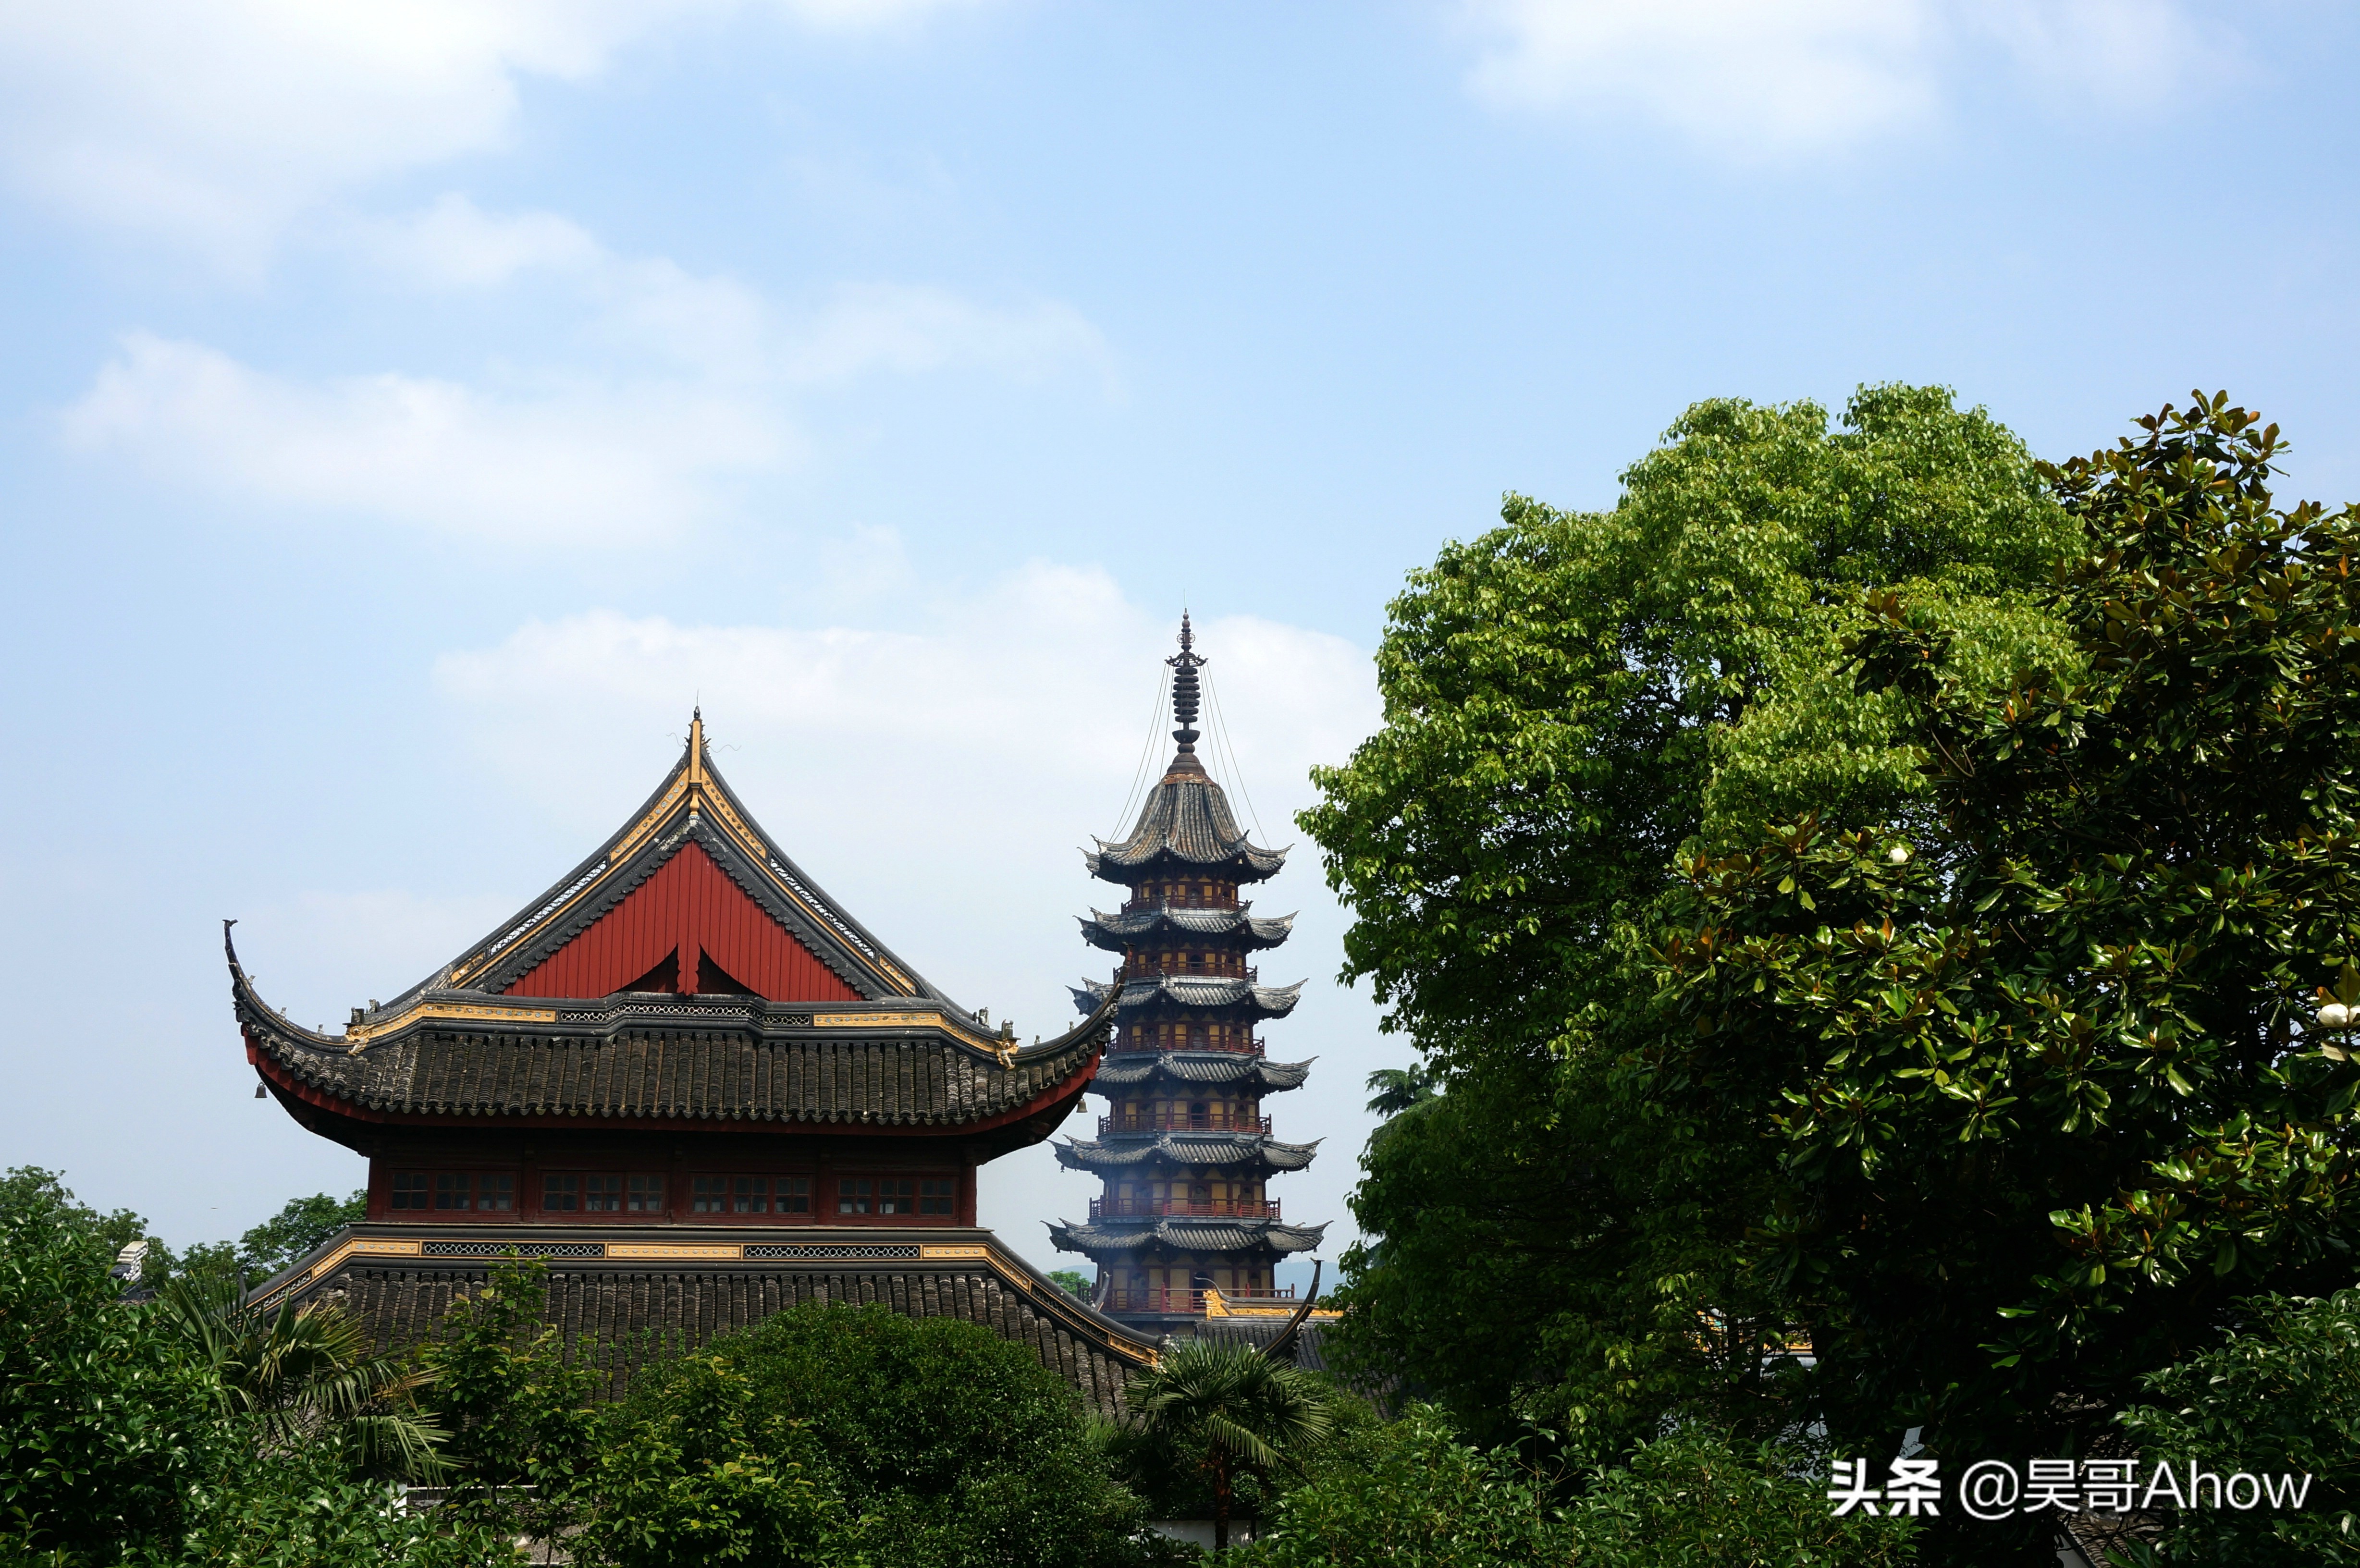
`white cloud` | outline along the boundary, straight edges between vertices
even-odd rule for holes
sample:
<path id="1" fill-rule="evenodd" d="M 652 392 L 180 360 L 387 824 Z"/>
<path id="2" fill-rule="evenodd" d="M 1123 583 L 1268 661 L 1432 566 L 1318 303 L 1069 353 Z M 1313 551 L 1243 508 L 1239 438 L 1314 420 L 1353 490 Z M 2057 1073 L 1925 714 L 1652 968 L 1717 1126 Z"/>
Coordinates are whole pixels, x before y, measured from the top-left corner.
<path id="1" fill-rule="evenodd" d="M 767 7 L 709 0 L 236 0 L 197 5 L 117 0 L 12 5 L 0 29 L 0 163 L 18 186 L 86 220 L 174 237 L 237 272 L 258 269 L 288 223 L 308 209 L 376 179 L 506 147 L 514 129 L 522 79 L 581 82 L 597 77 L 618 49 L 667 26 L 766 8 L 803 25 L 837 30 L 908 24 L 961 0 L 776 0 Z"/>
<path id="2" fill-rule="evenodd" d="M 1111 358 L 1100 332 L 1071 306 L 1049 300 L 1009 308 L 988 306 L 939 287 L 874 282 L 843 284 L 798 320 L 776 309 L 750 287 L 725 276 L 696 276 L 668 259 L 617 257 L 574 222 L 549 212 L 489 214 L 455 191 L 414 215 L 355 223 L 346 233 L 346 245 L 379 269 L 430 289 L 479 291 L 503 288 L 533 272 L 564 279 L 595 319 L 594 332 L 602 342 L 735 376 L 770 376 L 803 385 L 835 383 L 874 371 L 912 374 L 978 366 L 1028 382 L 1080 364 L 1111 385 Z"/>
<path id="3" fill-rule="evenodd" d="M 2216 20 L 2185 12 L 2163 0 L 1985 0 L 1962 11 L 1962 24 L 1998 42 L 2017 66 L 2053 95 L 2118 108 L 2148 107 L 2163 102 L 2192 78 L 2209 71 L 2237 69 L 2240 60 L 2239 40 Z"/>
<path id="4" fill-rule="evenodd" d="M 389 374 L 308 382 L 267 376 L 206 346 L 135 332 L 61 420 L 69 447 L 90 455 L 122 455 L 165 481 L 191 484 L 225 495 L 334 514 L 362 514 L 448 533 L 515 542 L 610 544 L 663 537 L 714 512 L 730 477 L 774 466 L 795 452 L 797 437 L 772 410 L 693 386 L 564 384 L 495 395 L 448 381 Z"/>
<path id="5" fill-rule="evenodd" d="M 1738 157 L 1775 157 L 1836 146 L 1933 121 L 1947 109 L 1961 70 L 1982 63 L 1994 44 L 2015 71 L 2049 92 L 2101 98 L 2114 107 L 2156 103 L 2228 46 L 2165 0 L 1468 0 L 1462 14 L 1485 46 L 1470 78 L 1477 94 L 1502 107 L 1531 110 L 1569 109 L 1594 115 L 1635 113 Z"/>
<path id="6" fill-rule="evenodd" d="M 1079 942 L 1074 917 L 1120 894 L 1087 876 L 1076 848 L 1110 832 L 1142 750 L 1157 770 L 1172 753 L 1170 713 L 1148 712 L 1177 612 L 1142 607 L 1101 571 L 1036 561 L 967 593 L 910 584 L 878 619 L 892 627 L 694 625 L 602 612 L 526 625 L 497 646 L 442 658 L 434 677 L 469 745 L 535 822 L 558 824 L 550 875 L 615 828 L 674 758 L 691 703 L 700 700 L 719 767 L 759 819 L 822 886 L 954 998 L 1013 1019 L 1024 1038 L 1062 1031 L 1076 1017 L 1065 985 L 1108 971 L 1112 960 Z M 1327 1139 L 1318 1162 L 1283 1183 L 1289 1217 L 1332 1221 L 1328 1257 L 1350 1238 L 1344 1200 L 1370 1124 L 1361 1081 L 1372 1067 L 1402 1065 L 1408 1048 L 1376 1032 L 1373 1003 L 1334 984 L 1344 922 L 1291 815 L 1312 800 L 1307 768 L 1343 759 L 1380 718 L 1372 665 L 1366 652 L 1334 636 L 1247 616 L 1215 617 L 1198 630 L 1260 821 L 1259 841 L 1295 846 L 1285 871 L 1255 891 L 1262 913 L 1301 910 L 1294 940 L 1257 960 L 1269 981 L 1309 980 L 1297 1012 L 1264 1030 L 1279 1060 L 1319 1059 L 1309 1085 L 1270 1104 L 1284 1137 Z M 1096 1182 L 1059 1170 L 1046 1147 L 995 1163 L 984 1184 L 982 1221 L 1043 1264 L 1074 1266 L 1047 1248 L 1041 1219 L 1082 1214 Z M 598 767 L 549 767 L 554 757 L 599 759 Z"/>
<path id="7" fill-rule="evenodd" d="M 577 275 L 609 264 L 605 247 L 585 229 L 561 215 L 546 212 L 487 214 L 463 194 L 450 191 L 423 212 L 401 219 L 376 218 L 355 224 L 348 236 L 350 246 L 377 267 L 410 283 L 443 290 L 481 290 L 505 285 L 524 272 L 545 269 Z"/>
<path id="8" fill-rule="evenodd" d="M 1034 380 L 1076 362 L 1095 367 L 1112 389 L 1111 360 L 1101 334 L 1078 311 L 1060 302 L 1047 301 L 1015 310 L 989 309 L 941 289 L 884 284 L 844 286 L 798 335 L 786 358 L 787 374 L 800 382 L 831 382 L 877 368 L 909 373 L 969 365 L 989 368 L 1022 380 Z"/>
<path id="9" fill-rule="evenodd" d="M 549 370 L 485 387 L 392 372 L 309 380 L 273 376 L 206 345 L 134 332 L 60 420 L 68 446 L 88 455 L 123 456 L 158 479 L 283 506 L 373 517 L 449 533 L 505 540 L 617 545 L 662 539 L 726 508 L 734 481 L 792 464 L 806 451 L 794 409 L 797 397 L 862 376 L 972 369 L 1026 383 L 1077 367 L 1115 394 L 1111 357 L 1099 332 L 1073 309 L 1054 300 L 997 308 L 935 287 L 847 285 L 800 318 L 781 311 L 754 289 L 727 276 L 697 276 L 666 258 L 617 257 L 578 224 L 550 212 L 491 214 L 453 193 L 414 215 L 349 225 L 343 242 L 383 268 L 426 289 L 475 292 L 560 281 L 595 376 Z"/>

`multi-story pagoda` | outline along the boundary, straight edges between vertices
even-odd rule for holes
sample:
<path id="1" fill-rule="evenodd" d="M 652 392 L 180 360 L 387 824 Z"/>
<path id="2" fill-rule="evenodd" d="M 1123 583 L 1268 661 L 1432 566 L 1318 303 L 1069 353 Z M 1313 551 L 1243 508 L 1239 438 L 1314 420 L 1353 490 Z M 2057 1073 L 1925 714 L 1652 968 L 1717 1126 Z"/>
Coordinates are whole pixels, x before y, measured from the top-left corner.
<path id="1" fill-rule="evenodd" d="M 1109 1312 L 1130 1320 L 1195 1317 L 1206 1312 L 1207 1286 L 1223 1298 L 1278 1297 L 1273 1270 L 1280 1258 L 1316 1248 L 1326 1226 L 1286 1224 L 1265 1185 L 1272 1175 L 1307 1167 L 1317 1146 L 1278 1141 L 1262 1107 L 1263 1096 L 1300 1086 L 1311 1064 L 1270 1062 L 1257 1028 L 1293 1010 L 1303 985 L 1263 986 L 1247 955 L 1284 942 L 1294 917 L 1254 917 L 1239 888 L 1276 875 L 1285 854 L 1252 844 L 1196 753 L 1200 665 L 1185 614 L 1172 680 L 1177 750 L 1128 837 L 1085 855 L 1091 875 L 1127 889 L 1119 913 L 1094 912 L 1080 923 L 1087 942 L 1121 956 L 1111 980 L 1075 988 L 1076 1006 L 1087 1015 L 1114 1003 L 1117 1028 L 1093 1087 L 1109 1102 L 1095 1140 L 1070 1139 L 1056 1149 L 1065 1166 L 1099 1174 L 1105 1186 L 1085 1222 L 1053 1225 L 1054 1246 L 1088 1256 L 1099 1268 L 1096 1298 Z"/>
<path id="2" fill-rule="evenodd" d="M 1154 1358 L 1153 1345 L 1071 1297 L 975 1224 L 978 1167 L 1043 1138 L 1079 1106 L 1113 1022 L 1111 999 L 1067 1034 L 1029 1046 L 945 996 L 832 899 L 764 833 L 712 767 L 697 716 L 679 763 L 639 812 L 585 862 L 475 945 L 389 1003 L 355 1009 L 341 1034 L 300 1028 L 265 1003 L 230 949 L 233 1005 L 261 1087 L 303 1126 L 368 1158 L 367 1216 L 258 1290 L 259 1301 L 338 1297 L 387 1345 L 419 1337 L 497 1256 L 549 1258 L 552 1319 L 636 1352 L 645 1331 L 694 1342 L 803 1300 L 879 1301 L 912 1315 L 961 1315 L 1029 1345 L 1103 1409 L 1113 1409 L 1129 1369 Z"/>

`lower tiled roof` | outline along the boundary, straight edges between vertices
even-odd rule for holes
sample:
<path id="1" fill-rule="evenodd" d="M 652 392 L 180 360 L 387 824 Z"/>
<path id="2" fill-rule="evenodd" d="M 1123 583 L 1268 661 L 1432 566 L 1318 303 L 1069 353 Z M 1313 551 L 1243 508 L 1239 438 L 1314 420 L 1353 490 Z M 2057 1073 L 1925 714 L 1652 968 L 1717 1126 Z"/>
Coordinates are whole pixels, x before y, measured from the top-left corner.
<path id="1" fill-rule="evenodd" d="M 548 1257 L 546 1320 L 570 1346 L 585 1334 L 602 1351 L 607 1397 L 619 1397 L 636 1369 L 673 1345 L 693 1348 L 718 1334 L 749 1327 L 785 1307 L 814 1301 L 879 1304 L 911 1317 L 948 1316 L 979 1323 L 1034 1352 L 1103 1416 L 1119 1414 L 1128 1377 L 1153 1356 L 1153 1340 L 1103 1317 L 1000 1248 L 988 1231 L 899 1233 L 862 1238 L 844 1229 L 764 1234 L 802 1239 L 806 1257 L 770 1259 L 766 1253 L 799 1250 L 786 1242 L 761 1250 L 732 1231 L 723 1240 L 741 1260 L 638 1265 L 583 1255 L 613 1251 L 612 1244 L 523 1241 L 519 1250 Z M 453 1304 L 488 1278 L 484 1257 L 389 1257 L 359 1248 L 399 1244 L 400 1226 L 366 1225 L 341 1234 L 256 1295 L 258 1300 L 335 1302 L 357 1316 L 381 1351 L 397 1351 L 432 1336 Z M 695 1227 L 665 1227 L 661 1234 L 673 1246 L 696 1242 Z M 964 1251 L 975 1257 L 942 1259 L 945 1251 Z M 606 1235 L 582 1226 L 563 1234 Z M 516 1226 L 541 1237 L 557 1232 Z M 874 1255 L 910 1254 L 908 1262 Z"/>
<path id="2" fill-rule="evenodd" d="M 1086 981 L 1080 987 L 1068 987 L 1080 1012 L 1091 1014 L 1104 1004 L 1110 993 L 1117 993 L 1120 1008 L 1128 1013 L 1163 1003 L 1195 1008 L 1250 1007 L 1256 1018 L 1284 1018 L 1295 1007 L 1306 981 L 1282 986 L 1262 986 L 1242 978 L 1200 975 L 1165 975 L 1126 981 L 1118 987 L 1106 982 Z"/>
<path id="3" fill-rule="evenodd" d="M 1266 1248 L 1282 1253 L 1307 1252 L 1318 1247 L 1327 1225 L 1296 1225 L 1274 1221 L 1177 1217 L 1145 1220 L 1131 1224 L 1051 1223 L 1051 1242 L 1061 1250 L 1088 1254 L 1132 1251 L 1158 1247 L 1182 1252 L 1235 1252 Z"/>
<path id="4" fill-rule="evenodd" d="M 1152 1135 L 1101 1141 L 1072 1139 L 1054 1145 L 1059 1160 L 1069 1169 L 1098 1169 L 1153 1164 L 1189 1166 L 1258 1166 L 1268 1170 L 1293 1171 L 1307 1167 L 1316 1156 L 1319 1139 L 1310 1144 L 1284 1143 L 1266 1134 L 1237 1132 L 1163 1131 Z"/>
<path id="5" fill-rule="evenodd" d="M 1158 1051 L 1111 1055 L 1101 1064 L 1092 1085 L 1098 1092 L 1165 1081 L 1201 1085 L 1249 1084 L 1258 1092 L 1267 1094 L 1297 1088 L 1306 1080 L 1312 1062 L 1274 1063 L 1261 1056 L 1231 1051 Z"/>

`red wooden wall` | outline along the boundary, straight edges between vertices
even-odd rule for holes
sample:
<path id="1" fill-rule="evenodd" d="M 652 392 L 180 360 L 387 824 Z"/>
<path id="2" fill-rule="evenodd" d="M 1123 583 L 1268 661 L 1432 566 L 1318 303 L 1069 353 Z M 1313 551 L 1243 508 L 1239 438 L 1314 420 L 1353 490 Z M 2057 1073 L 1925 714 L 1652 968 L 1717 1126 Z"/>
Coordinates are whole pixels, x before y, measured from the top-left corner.
<path id="1" fill-rule="evenodd" d="M 716 985 L 709 974 L 700 982 L 699 969 L 708 961 L 744 987 L 773 1001 L 852 1001 L 859 996 L 719 870 L 701 845 L 690 841 L 623 901 L 506 989 L 510 995 L 574 998 L 605 997 L 634 983 L 676 953 L 678 990 L 692 993 Z"/>

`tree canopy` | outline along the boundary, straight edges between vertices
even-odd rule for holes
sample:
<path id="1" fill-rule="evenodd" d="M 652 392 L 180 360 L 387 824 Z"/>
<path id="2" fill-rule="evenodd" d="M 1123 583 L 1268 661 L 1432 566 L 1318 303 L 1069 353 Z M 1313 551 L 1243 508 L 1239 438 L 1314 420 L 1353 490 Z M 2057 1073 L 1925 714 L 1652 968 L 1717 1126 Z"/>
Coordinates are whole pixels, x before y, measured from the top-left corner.
<path id="1" fill-rule="evenodd" d="M 1939 388 L 1865 388 L 1833 430 L 1817 405 L 1698 404 L 1624 476 L 1625 495 L 1608 513 L 1567 513 L 1511 495 L 1501 529 L 1444 550 L 1395 602 L 1377 664 L 1386 723 L 1344 766 L 1314 772 L 1324 799 L 1300 818 L 1348 909 L 1347 977 L 1370 979 L 1446 1093 L 1389 1125 L 1354 1203 L 1364 1229 L 1382 1241 L 1349 1258 L 1343 1352 L 1429 1382 L 1473 1432 L 1503 1435 L 1516 1410 L 1583 1427 L 1638 1421 L 1662 1389 L 1733 1375 L 1693 1353 L 1695 1312 L 1705 1301 L 1742 1307 L 1748 1290 L 1721 1239 L 1753 1203 L 1764 1160 L 1755 1149 L 1683 1140 L 1676 1125 L 1637 1161 L 1616 1146 L 1633 1135 L 1604 1082 L 1646 989 L 1644 937 L 1676 890 L 1677 851 L 1761 815 L 1837 800 L 1857 812 L 1913 810 L 1927 793 L 1897 700 L 1842 678 L 1843 645 L 1866 625 L 1865 590 L 1897 586 L 1944 607 L 1961 630 L 1958 659 L 2000 672 L 2066 649 L 2034 591 L 2072 529 L 2021 442 L 1981 410 L 1959 410 Z M 1579 1394 L 1564 1393 L 1575 1365 L 1600 1370 Z"/>
<path id="2" fill-rule="evenodd" d="M 1833 434 L 1809 410 L 1702 404 L 1632 471 L 1613 513 L 1562 515 L 1512 497 L 1505 528 L 1446 552 L 1397 602 L 1379 662 L 1387 721 L 1303 816 L 1355 919 L 1347 955 L 1423 1051 L 1438 1095 L 1397 1094 L 1354 1205 L 1372 1240 L 1349 1258 L 1341 1351 L 1421 1379 L 1470 1423 L 1551 1422 L 1596 1453 L 1625 1453 L 1678 1410 L 1765 1432 L 1819 1421 L 1847 1452 L 1887 1453 L 1910 1425 L 1939 1454 L 2083 1452 L 2157 1368 L 2220 1342 L 2256 1290 L 2320 1294 L 2352 1279 L 2355 1066 L 2319 1009 L 2360 1002 L 2352 753 L 2360 683 L 2355 513 L 2278 506 L 2267 483 L 2279 434 L 2220 396 L 2141 420 L 2139 436 L 2059 468 L 2038 464 L 1989 419 L 1921 389 L 1865 392 Z M 1778 1352 L 1807 1339 L 1811 1370 Z"/>

